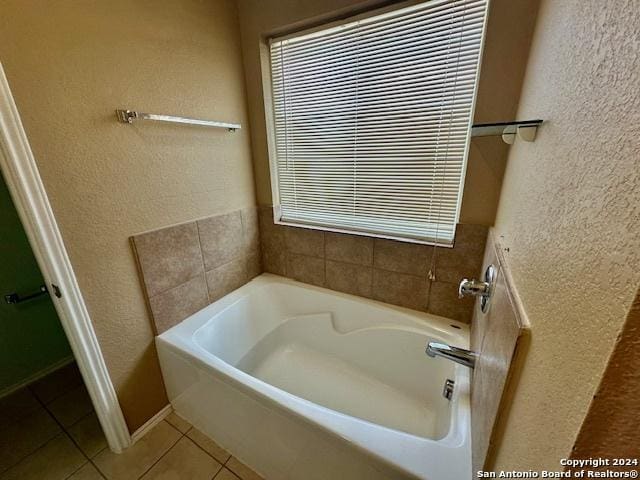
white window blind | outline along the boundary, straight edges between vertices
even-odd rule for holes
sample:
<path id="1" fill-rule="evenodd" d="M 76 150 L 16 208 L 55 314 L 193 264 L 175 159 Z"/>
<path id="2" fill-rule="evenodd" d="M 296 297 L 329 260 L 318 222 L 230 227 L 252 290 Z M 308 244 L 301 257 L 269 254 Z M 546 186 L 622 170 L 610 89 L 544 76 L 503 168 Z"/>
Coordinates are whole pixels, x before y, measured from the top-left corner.
<path id="1" fill-rule="evenodd" d="M 459 213 L 487 5 L 485 0 L 450 0 L 428 2 L 311 32 L 271 40 L 270 49 L 276 156 L 272 171 L 276 176 L 274 202 L 281 222 L 306 225 L 439 244 L 452 244 Z"/>

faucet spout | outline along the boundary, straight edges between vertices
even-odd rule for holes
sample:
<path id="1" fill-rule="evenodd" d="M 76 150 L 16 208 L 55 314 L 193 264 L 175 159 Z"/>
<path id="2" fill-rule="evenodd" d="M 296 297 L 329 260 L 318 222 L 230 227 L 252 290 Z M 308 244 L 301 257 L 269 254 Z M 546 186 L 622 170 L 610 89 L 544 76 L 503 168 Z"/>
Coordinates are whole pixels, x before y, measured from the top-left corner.
<path id="1" fill-rule="evenodd" d="M 434 358 L 439 356 L 453 361 L 457 363 L 473 369 L 478 355 L 474 352 L 460 348 L 437 342 L 429 342 L 425 351 L 428 356 Z"/>

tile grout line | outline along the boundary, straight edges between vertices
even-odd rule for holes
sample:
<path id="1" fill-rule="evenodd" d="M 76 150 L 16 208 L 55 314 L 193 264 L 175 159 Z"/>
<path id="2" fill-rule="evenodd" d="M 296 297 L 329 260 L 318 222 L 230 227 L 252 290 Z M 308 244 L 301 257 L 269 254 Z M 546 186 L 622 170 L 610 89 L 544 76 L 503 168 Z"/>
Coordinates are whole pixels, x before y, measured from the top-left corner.
<path id="1" fill-rule="evenodd" d="M 163 422 L 167 423 L 170 427 L 177 431 L 180 435 L 176 441 L 154 462 L 140 475 L 136 478 L 139 480 L 143 477 L 157 464 L 170 452 L 185 435 L 185 434 L 172 425 L 170 423 L 163 419 L 158 425 Z"/>
<path id="2" fill-rule="evenodd" d="M 83 450 L 67 430 L 67 429 L 55 416 L 47 407 L 45 403 L 36 395 L 34 395 L 36 400 L 59 427 L 61 429 L 61 433 L 65 435 L 70 441 L 74 446 L 86 460 L 77 469 L 72 472 L 65 478 L 68 479 L 82 468 L 88 463 L 91 463 L 91 459 L 87 456 Z M 79 419 L 70 426 L 74 425 L 84 418 L 93 413 L 93 409 L 92 412 Z M 55 435 L 50 441 L 45 443 L 45 445 L 58 436 L 59 435 Z M 45 446 L 43 445 L 41 448 Z"/>
<path id="3" fill-rule="evenodd" d="M 223 450 L 229 454 L 229 457 L 223 462 L 222 462 L 199 445 L 200 444 L 190 437 L 188 435 L 189 432 L 194 429 L 200 431 L 196 428 L 192 424 L 189 429 L 184 434 L 187 438 L 190 441 L 194 444 L 201 450 L 217 462 L 223 467 L 225 467 L 227 463 L 233 455 L 229 452 L 223 448 Z M 217 442 L 206 435 L 204 435 L 208 438 L 213 441 L 218 445 Z"/>
<path id="4" fill-rule="evenodd" d="M 207 300 L 210 305 L 211 301 L 211 297 L 209 293 L 209 288 L 207 280 L 207 272 L 204 257 L 204 253 L 202 248 L 202 244 L 200 232 L 199 225 L 198 221 L 195 221 L 196 231 L 198 242 L 199 250 L 201 258 L 201 261 L 203 269 L 203 274 L 206 288 Z"/>
<path id="5" fill-rule="evenodd" d="M 16 463 L 11 464 L 10 466 L 0 471 L 0 476 L 2 476 L 10 470 L 18 465 L 28 458 L 32 456 L 44 448 L 48 444 L 64 432 L 60 431 L 54 434 L 54 435 L 33 451 L 19 459 Z"/>

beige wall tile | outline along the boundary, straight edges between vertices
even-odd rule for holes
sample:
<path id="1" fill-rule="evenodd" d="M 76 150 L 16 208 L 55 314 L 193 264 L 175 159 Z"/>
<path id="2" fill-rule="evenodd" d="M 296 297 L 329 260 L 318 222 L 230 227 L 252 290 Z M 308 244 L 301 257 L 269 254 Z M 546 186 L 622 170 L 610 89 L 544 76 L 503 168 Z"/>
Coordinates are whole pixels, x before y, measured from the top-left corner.
<path id="1" fill-rule="evenodd" d="M 285 238 L 287 251 L 292 253 L 306 255 L 320 258 L 324 258 L 324 231 L 294 227 L 288 227 L 285 231 Z"/>
<path id="2" fill-rule="evenodd" d="M 204 274 L 200 274 L 184 283 L 176 287 L 150 298 L 149 302 L 153 317 L 156 333 L 159 335 L 209 304 L 206 281 Z"/>
<path id="3" fill-rule="evenodd" d="M 435 281 L 431 283 L 431 288 L 429 296 L 428 312 L 445 317 L 467 323 L 471 322 L 475 300 L 475 297 L 465 297 L 462 299 L 458 299 L 458 284 Z"/>
<path id="4" fill-rule="evenodd" d="M 521 354 L 525 347 L 521 339 L 524 332 L 510 296 L 509 287 L 500 264 L 495 264 L 499 269 L 489 309 L 485 315 L 477 307 L 475 311 L 474 327 L 482 330 L 481 345 L 473 346 L 479 354 L 472 382 L 472 444 L 472 457 L 474 470 L 483 468 L 486 460 L 489 468 L 501 440 L 498 425 L 500 419 L 504 420 L 509 404 L 504 404 L 505 392 L 509 387 L 508 382 L 513 382 L 517 375 L 512 373 L 514 356 L 519 349 Z M 486 249 L 493 249 L 493 244 Z"/>
<path id="5" fill-rule="evenodd" d="M 212 439 L 207 436 L 199 430 L 194 427 L 187 432 L 187 436 L 210 455 L 222 464 L 226 463 L 231 454 L 219 445 Z"/>
<path id="6" fill-rule="evenodd" d="M 196 480 L 211 480 L 223 466 L 197 446 L 187 437 L 182 437 L 142 478 L 142 480 L 165 479 Z"/>
<path id="7" fill-rule="evenodd" d="M 374 239 L 371 237 L 325 232 L 325 242 L 326 258 L 332 260 L 369 266 L 373 264 L 373 257 Z"/>
<path id="8" fill-rule="evenodd" d="M 261 254 L 260 250 L 255 250 L 257 251 L 250 252 L 245 259 L 246 263 L 246 269 L 247 281 L 252 279 L 261 274 L 263 270 Z"/>
<path id="9" fill-rule="evenodd" d="M 264 480 L 261 476 L 249 467 L 243 463 L 235 457 L 231 457 L 225 466 L 237 475 L 243 480 Z"/>
<path id="10" fill-rule="evenodd" d="M 197 223 L 205 269 L 207 271 L 225 264 L 241 255 L 243 244 L 243 231 L 242 220 L 240 210 L 226 214 L 216 216 L 197 221 Z"/>
<path id="11" fill-rule="evenodd" d="M 388 303 L 414 309 L 425 310 L 428 302 L 429 286 L 428 280 L 424 277 L 376 269 L 374 269 L 372 294 L 372 298 Z"/>
<path id="12" fill-rule="evenodd" d="M 286 269 L 287 276 L 299 281 L 320 286 L 324 286 L 325 282 L 325 264 L 324 259 L 310 256 L 291 253 L 287 253 L 286 260 L 287 260 Z"/>
<path id="13" fill-rule="evenodd" d="M 246 260 L 241 258 L 229 262 L 206 273 L 206 280 L 208 288 L 210 302 L 214 302 L 228 293 L 240 287 L 247 281 Z"/>
<path id="14" fill-rule="evenodd" d="M 326 260 L 326 287 L 335 290 L 365 297 L 371 297 L 372 293 L 373 271 L 372 267 L 333 261 L 331 260 Z"/>
<path id="15" fill-rule="evenodd" d="M 261 237 L 261 241 L 265 241 L 262 237 L 265 233 L 265 232 L 269 233 L 273 230 L 277 230 L 278 226 L 274 223 L 273 208 L 269 206 L 257 206 L 260 233 Z"/>
<path id="16" fill-rule="evenodd" d="M 382 239 L 375 239 L 374 246 L 374 266 L 379 269 L 409 274 L 426 276 L 428 269 L 428 262 L 433 248 L 425 245 L 415 244 Z"/>
<path id="17" fill-rule="evenodd" d="M 258 216 L 258 211 L 256 207 L 252 207 L 241 210 L 241 217 L 243 229 L 243 242 L 245 251 L 250 252 L 258 250 L 260 245 L 259 221 Z"/>
<path id="18" fill-rule="evenodd" d="M 194 221 L 184 224 L 169 227 L 132 237 L 139 264 L 148 295 L 153 296 L 184 283 L 195 276 L 203 272 L 202 256 L 199 243 L 197 227 Z"/>
<path id="19" fill-rule="evenodd" d="M 93 413 L 80 420 L 68 429 L 69 434 L 82 451 L 88 458 L 92 458 L 105 448 L 107 447 L 106 440 L 96 414 Z"/>
<path id="20" fill-rule="evenodd" d="M 137 479 L 159 459 L 178 441 L 181 436 L 180 432 L 166 422 L 162 421 L 154 428 L 133 445 L 120 454 L 116 454 L 107 449 L 99 453 L 94 459 L 94 463 L 105 477 L 109 480 L 130 480 Z"/>
<path id="21" fill-rule="evenodd" d="M 164 419 L 182 433 L 186 433 L 192 427 L 190 423 L 174 412 L 172 412 Z"/>
<path id="22" fill-rule="evenodd" d="M 66 435 L 61 433 L 33 454 L 25 458 L 20 462 L 2 475 L 2 480 L 42 480 L 45 476 L 46 471 L 46 480 L 64 480 L 86 462 L 85 458 Z"/>
<path id="23" fill-rule="evenodd" d="M 18 422 L 14 422 L 1 431 L 0 440 L 0 472 L 4 471 L 38 449 L 40 447 L 53 438 L 61 431 L 59 426 L 51 416 L 44 409 L 40 408 L 25 416 Z"/>
<path id="24" fill-rule="evenodd" d="M 259 207 L 258 212 L 259 217 L 262 265 L 264 271 L 280 275 L 286 275 L 286 256 L 285 227 L 273 224 L 273 215 L 271 207 Z"/>
<path id="25" fill-rule="evenodd" d="M 286 276 L 286 250 L 282 249 L 282 250 L 268 246 L 263 244 L 261 253 L 262 255 L 262 266 L 265 272 Z"/>
<path id="26" fill-rule="evenodd" d="M 482 261 L 488 232 L 488 228 L 482 225 L 458 224 L 456 231 L 455 243 L 453 248 L 438 248 L 436 255 L 436 277 L 438 281 L 453 283 L 458 283 L 464 278 L 472 278 L 481 279 L 481 273 Z"/>

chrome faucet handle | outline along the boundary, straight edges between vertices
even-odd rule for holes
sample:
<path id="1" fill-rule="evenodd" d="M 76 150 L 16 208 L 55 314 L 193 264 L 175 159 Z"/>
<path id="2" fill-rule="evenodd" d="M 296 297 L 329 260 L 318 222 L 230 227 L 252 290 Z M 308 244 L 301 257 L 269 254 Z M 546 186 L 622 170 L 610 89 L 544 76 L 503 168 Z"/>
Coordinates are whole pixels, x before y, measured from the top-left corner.
<path id="1" fill-rule="evenodd" d="M 478 296 L 486 296 L 490 294 L 490 285 L 488 282 L 484 282 L 473 279 L 474 280 L 469 280 L 465 278 L 460 282 L 458 290 L 458 295 L 460 299 L 467 295 Z"/>
<path id="2" fill-rule="evenodd" d="M 481 310 L 484 314 L 488 311 L 490 298 L 492 294 L 497 275 L 497 268 L 493 265 L 489 265 L 485 272 L 485 281 L 471 280 L 464 278 L 460 283 L 458 289 L 458 297 L 461 299 L 467 295 L 477 296 L 481 297 Z"/>

